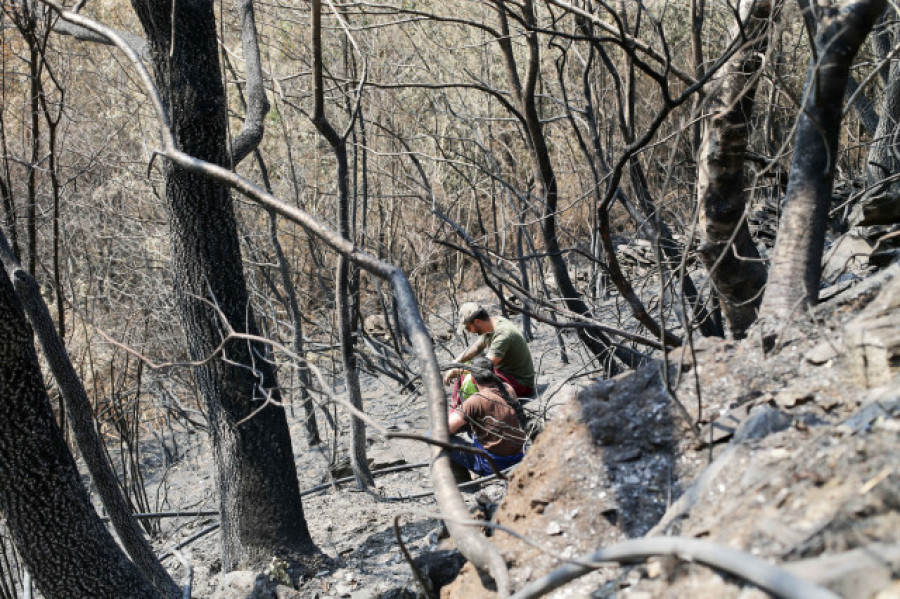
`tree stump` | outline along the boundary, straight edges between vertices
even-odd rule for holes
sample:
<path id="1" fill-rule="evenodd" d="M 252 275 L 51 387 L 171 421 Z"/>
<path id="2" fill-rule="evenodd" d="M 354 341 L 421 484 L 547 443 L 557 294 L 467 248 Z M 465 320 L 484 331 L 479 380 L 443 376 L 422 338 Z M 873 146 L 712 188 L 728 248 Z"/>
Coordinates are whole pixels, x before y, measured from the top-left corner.
<path id="1" fill-rule="evenodd" d="M 844 341 L 848 366 L 861 383 L 871 387 L 887 383 L 900 369 L 900 275 L 888 283 L 870 305 L 863 310 L 858 317 L 846 325 L 844 331 Z"/>

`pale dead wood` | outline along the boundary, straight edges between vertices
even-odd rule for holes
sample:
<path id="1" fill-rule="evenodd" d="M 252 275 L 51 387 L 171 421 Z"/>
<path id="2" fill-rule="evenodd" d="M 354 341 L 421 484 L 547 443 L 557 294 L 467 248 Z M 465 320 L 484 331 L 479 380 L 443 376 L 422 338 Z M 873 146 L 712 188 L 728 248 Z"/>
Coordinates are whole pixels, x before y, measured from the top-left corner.
<path id="1" fill-rule="evenodd" d="M 701 563 L 749 582 L 776 597 L 787 599 L 840 599 L 834 593 L 767 562 L 753 555 L 724 545 L 691 538 L 666 537 L 629 540 L 594 552 L 581 558 L 578 564 L 567 565 L 528 585 L 513 595 L 511 599 L 536 599 L 606 563 L 640 563 L 651 557 L 667 555 Z M 592 562 L 592 567 L 585 566 L 585 562 Z"/>

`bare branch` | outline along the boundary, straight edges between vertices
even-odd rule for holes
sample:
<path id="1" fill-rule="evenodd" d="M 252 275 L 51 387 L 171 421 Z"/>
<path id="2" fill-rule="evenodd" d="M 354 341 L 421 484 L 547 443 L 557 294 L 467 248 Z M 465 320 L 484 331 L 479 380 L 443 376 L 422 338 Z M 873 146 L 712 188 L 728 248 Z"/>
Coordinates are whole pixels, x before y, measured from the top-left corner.
<path id="1" fill-rule="evenodd" d="M 247 113 L 241 130 L 233 142 L 231 152 L 232 168 L 236 166 L 259 145 L 264 133 L 264 120 L 270 108 L 270 104 L 266 96 L 258 43 L 253 4 L 253 0 L 240 0 L 238 9 L 241 25 L 241 36 L 245 68 Z"/>
<path id="2" fill-rule="evenodd" d="M 671 65 L 667 58 L 645 42 L 626 33 L 618 28 L 614 27 L 599 17 L 587 11 L 562 0 L 546 0 L 547 4 L 552 4 L 570 13 L 588 20 L 602 30 L 619 37 L 629 45 L 651 57 L 655 61 L 665 66 L 673 74 L 686 84 L 693 87 L 697 82 L 691 75 Z"/>
<path id="3" fill-rule="evenodd" d="M 667 555 L 701 563 L 748 581 L 777 597 L 785 599 L 838 599 L 837 595 L 775 566 L 753 555 L 724 545 L 691 538 L 669 537 L 654 537 L 625 541 L 587 555 L 579 559 L 577 564 L 569 564 L 526 586 L 515 594 L 511 599 L 536 599 L 606 563 L 640 563 L 651 557 Z"/>

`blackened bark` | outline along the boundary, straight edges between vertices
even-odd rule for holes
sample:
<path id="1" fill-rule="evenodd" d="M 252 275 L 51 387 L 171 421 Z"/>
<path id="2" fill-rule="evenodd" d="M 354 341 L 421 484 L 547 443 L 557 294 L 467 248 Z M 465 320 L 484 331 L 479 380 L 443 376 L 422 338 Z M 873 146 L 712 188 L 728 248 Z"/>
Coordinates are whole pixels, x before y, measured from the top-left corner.
<path id="1" fill-rule="evenodd" d="M 700 205 L 701 258 L 719 295 L 723 313 L 733 338 L 742 338 L 756 318 L 766 280 L 767 272 L 751 236 L 746 218 L 747 199 L 744 171 L 744 156 L 748 145 L 749 123 L 753 113 L 757 79 L 767 47 L 769 22 L 772 14 L 772 3 L 767 0 L 744 0 L 741 6 L 742 27 L 735 27 L 735 35 L 746 35 L 746 42 L 725 66 L 722 82 L 711 98 L 714 115 L 704 135 L 698 160 L 698 194 Z"/>
<path id="2" fill-rule="evenodd" d="M 239 0 L 238 11 L 240 16 L 242 47 L 245 65 L 246 91 L 246 114 L 242 128 L 233 141 L 231 152 L 232 167 L 236 167 L 244 158 L 257 148 L 264 134 L 264 121 L 270 107 L 265 91 L 256 29 L 253 0 Z"/>
<path id="3" fill-rule="evenodd" d="M 869 136 L 875 137 L 879 118 L 872 103 L 864 93 L 857 93 L 859 86 L 851 72 L 848 77 L 845 95 L 847 101 L 855 95 L 852 106 L 865 130 Z M 811 0 L 797 0 L 807 33 L 811 50 L 815 53 L 817 24 L 816 15 L 816 10 Z M 890 43 L 890 34 L 884 35 L 874 32 L 872 43 L 877 58 L 884 58 L 890 48 L 885 45 Z M 887 80 L 884 76 L 884 70 L 881 70 L 882 79 L 886 84 Z M 886 21 L 884 13 L 880 22 Z"/>
<path id="4" fill-rule="evenodd" d="M 42 297 L 37 283 L 17 262 L 4 236 L 0 232 L 0 257 L 7 275 L 15 282 L 14 288 L 42 347 L 44 356 L 60 390 L 76 441 L 95 485 L 123 546 L 133 561 L 152 582 L 161 593 L 170 597 L 179 597 L 181 592 L 156 556 L 132 513 L 96 428 L 90 402 L 84 388 L 73 367 L 61 337 L 57 332 L 47 306 Z"/>
<path id="5" fill-rule="evenodd" d="M 842 106 L 850 65 L 859 48 L 884 8 L 885 0 L 846 0 L 838 7 L 822 8 L 816 35 L 817 61 L 811 64 L 807 79 L 804 104 L 798 121 L 792 165 L 769 278 L 760 313 L 762 317 L 778 320 L 789 319 L 793 313 L 817 303 L 827 214 L 830 205 L 837 155 Z"/>
<path id="6" fill-rule="evenodd" d="M 224 570 L 259 564 L 274 555 L 295 558 L 316 553 L 304 517 L 288 428 L 273 369 L 262 343 L 233 340 L 225 345 L 222 357 L 212 355 L 230 329 L 258 336 L 244 278 L 231 196 L 224 184 L 186 171 L 169 163 L 166 167 L 166 199 L 171 225 L 173 263 L 178 311 L 185 330 L 191 359 L 206 361 L 194 370 L 209 413 L 221 500 Z M 211 163 L 225 166 L 228 162 L 226 139 L 226 101 L 218 61 L 214 12 L 212 0 L 171 3 L 165 0 L 132 0 L 149 40 L 157 84 L 169 108 L 178 149 Z"/>
<path id="7" fill-rule="evenodd" d="M 32 334 L 10 280 L 5 273 L 0 273 L 0 508 L 17 549 L 42 594 L 47 597 L 149 598 L 161 596 L 151 583 L 123 553 L 94 510 L 62 433 L 54 419 L 35 351 Z"/>

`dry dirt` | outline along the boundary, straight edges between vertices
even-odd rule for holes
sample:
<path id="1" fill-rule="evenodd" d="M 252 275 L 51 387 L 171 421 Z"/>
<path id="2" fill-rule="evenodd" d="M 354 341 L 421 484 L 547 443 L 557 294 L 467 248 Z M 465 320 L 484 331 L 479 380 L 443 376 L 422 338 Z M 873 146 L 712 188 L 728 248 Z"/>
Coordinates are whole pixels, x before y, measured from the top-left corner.
<path id="1" fill-rule="evenodd" d="M 628 538 L 665 534 L 701 538 L 737 548 L 790 567 L 847 598 L 900 597 L 900 479 L 897 454 L 900 425 L 900 380 L 874 390 L 861 386 L 848 373 L 840 352 L 841 326 L 872 298 L 869 293 L 837 301 L 818 317 L 770 336 L 756 333 L 743 342 L 703 339 L 670 355 L 667 367 L 660 360 L 609 382 L 590 378 L 576 355 L 571 365 L 561 363 L 555 335 L 542 329 L 532 346 L 540 368 L 541 396 L 528 407 L 555 416 L 507 482 L 493 481 L 462 492 L 473 511 L 493 513 L 495 524 L 529 538 L 530 545 L 499 529 L 491 536 L 508 561 L 515 589 L 561 565 L 566 560 Z M 443 536 L 425 465 L 379 475 L 377 495 L 356 491 L 352 483 L 327 487 L 304 496 L 304 509 L 314 541 L 335 563 L 300 583 L 295 595 L 279 586 L 280 597 L 414 597 L 419 590 L 394 536 L 394 519 L 413 558 L 452 555 L 452 541 Z M 734 578 L 671 557 L 635 565 L 600 569 L 554 592 L 553 597 L 753 597 L 765 595 Z M 208 446 L 198 437 L 180 447 L 186 456 L 178 464 L 154 473 L 160 509 L 216 509 Z M 366 411 L 394 431 L 424 432 L 428 425 L 423 398 L 395 395 L 392 384 L 369 377 L 366 382 Z M 330 482 L 332 445 L 310 449 L 303 440 L 299 408 L 290 416 L 302 489 Z M 195 569 L 194 597 L 211 597 L 222 582 L 215 531 L 186 547 Z M 387 441 L 372 434 L 368 451 L 375 469 L 426 462 L 428 449 L 413 441 Z M 492 591 L 468 563 L 454 581 L 439 592 L 445 598 L 491 597 Z M 211 525 L 216 517 L 167 520 L 158 544 L 168 547 Z M 858 562 L 859 549 L 888 562 L 888 567 Z M 436 336 L 448 327 L 435 318 L 431 319 Z M 568 352 L 578 351 L 574 338 L 568 338 Z M 165 562 L 179 576 L 176 559 Z M 451 344 L 438 358 L 450 359 Z M 687 421 L 699 422 L 699 437 Z M 823 556 L 836 556 L 836 561 L 822 563 Z"/>

